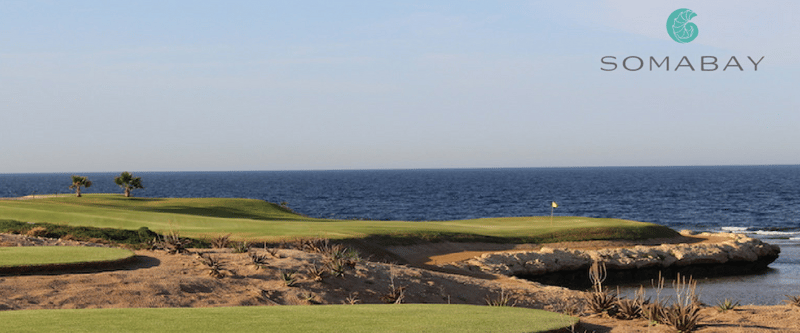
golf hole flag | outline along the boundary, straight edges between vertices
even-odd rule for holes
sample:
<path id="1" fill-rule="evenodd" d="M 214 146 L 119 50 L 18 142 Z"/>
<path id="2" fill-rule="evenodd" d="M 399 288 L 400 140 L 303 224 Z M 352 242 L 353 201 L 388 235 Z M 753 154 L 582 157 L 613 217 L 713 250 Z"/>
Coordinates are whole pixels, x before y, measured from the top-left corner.
<path id="1" fill-rule="evenodd" d="M 558 206 L 558 204 L 554 201 L 551 202 L 551 207 L 553 208 L 557 208 Z"/>

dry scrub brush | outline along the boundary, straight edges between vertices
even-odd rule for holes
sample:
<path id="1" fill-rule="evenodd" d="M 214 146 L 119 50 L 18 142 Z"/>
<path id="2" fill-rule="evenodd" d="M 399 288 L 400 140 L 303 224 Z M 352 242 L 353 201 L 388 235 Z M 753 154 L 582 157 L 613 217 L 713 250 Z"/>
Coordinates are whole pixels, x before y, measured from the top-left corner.
<path id="1" fill-rule="evenodd" d="M 719 301 L 717 304 L 717 310 L 720 312 L 726 312 L 730 310 L 734 310 L 736 307 L 740 305 L 738 301 L 734 302 L 727 298 L 723 301 Z"/>
<path id="2" fill-rule="evenodd" d="M 211 238 L 210 243 L 213 249 L 214 248 L 226 248 L 229 246 L 230 242 L 230 238 L 231 234 L 226 234 L 228 235 L 221 235 Z"/>
<path id="3" fill-rule="evenodd" d="M 593 291 L 588 293 L 586 297 L 590 310 L 595 313 L 598 314 L 614 315 L 617 308 L 616 302 L 617 296 L 606 289 L 602 285 L 607 276 L 606 266 L 604 262 L 593 262 L 589 270 L 589 278 L 592 283 Z"/>
<path id="4" fill-rule="evenodd" d="M 405 298 L 405 294 L 406 286 L 399 286 L 395 284 L 395 274 L 393 269 L 390 269 L 390 280 L 389 291 L 385 294 L 379 298 L 386 303 L 393 304 L 401 304 Z"/>
<path id="5" fill-rule="evenodd" d="M 217 258 L 213 257 L 210 255 L 202 255 L 202 253 L 199 257 L 200 263 L 206 266 L 208 271 L 209 275 L 216 278 L 220 278 L 224 277 L 227 273 L 224 269 L 221 261 Z"/>
<path id="6" fill-rule="evenodd" d="M 164 235 L 162 240 L 156 242 L 155 246 L 166 251 L 171 254 L 175 254 L 184 253 L 188 252 L 186 246 L 191 243 L 190 239 L 181 238 L 178 231 L 171 230 L 170 232 Z"/>
<path id="7" fill-rule="evenodd" d="M 787 299 L 783 301 L 787 303 L 787 304 L 800 307 L 800 295 L 798 296 L 784 295 L 788 298 Z"/>
<path id="8" fill-rule="evenodd" d="M 512 304 L 511 294 L 505 294 L 505 290 L 501 288 L 501 293 L 494 298 L 490 298 L 488 295 L 484 298 L 488 306 L 508 306 L 513 307 L 518 303 L 515 299 Z"/>
<path id="9" fill-rule="evenodd" d="M 308 268 L 308 276 L 316 282 L 322 282 L 326 274 L 325 270 L 317 265 L 316 261 L 314 261 Z"/>
<path id="10" fill-rule="evenodd" d="M 685 276 L 681 278 L 680 273 L 672 284 L 676 294 L 676 302 L 672 305 L 663 309 L 661 318 L 663 323 L 673 327 L 679 332 L 689 332 L 694 330 L 702 318 L 699 312 L 701 307 L 697 304 L 696 283 L 691 277 L 687 280 Z"/>
<path id="11" fill-rule="evenodd" d="M 261 268 L 266 265 L 268 265 L 267 256 L 262 254 L 258 254 L 257 252 L 251 252 L 249 255 L 252 263 L 258 267 Z"/>
<path id="12" fill-rule="evenodd" d="M 354 305 L 360 302 L 359 298 L 358 297 L 358 292 L 351 292 L 345 299 L 345 300 L 341 302 L 344 304 Z"/>
<path id="13" fill-rule="evenodd" d="M 234 242 L 232 247 L 234 253 L 246 253 L 249 251 L 250 247 L 250 243 L 247 241 L 242 241 L 240 242 Z"/>
<path id="14" fill-rule="evenodd" d="M 285 271 L 281 270 L 281 277 L 284 283 L 287 287 L 292 287 L 297 283 L 297 279 L 294 276 L 296 272 L 292 270 L 289 270 Z"/>
<path id="15" fill-rule="evenodd" d="M 630 320 L 644 317 L 643 316 L 644 306 L 649 303 L 649 299 L 645 299 L 645 292 L 643 287 L 640 287 L 636 292 L 633 299 L 630 299 L 619 297 L 616 303 L 617 309 L 616 317 L 625 320 Z M 618 290 L 617 294 L 619 294 Z"/>

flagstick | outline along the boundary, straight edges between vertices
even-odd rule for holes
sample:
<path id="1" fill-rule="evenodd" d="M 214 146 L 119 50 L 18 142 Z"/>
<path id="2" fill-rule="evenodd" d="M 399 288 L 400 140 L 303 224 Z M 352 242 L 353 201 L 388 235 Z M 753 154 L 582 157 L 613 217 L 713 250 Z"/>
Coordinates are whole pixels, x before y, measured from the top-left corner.
<path id="1" fill-rule="evenodd" d="M 552 204 L 551 205 L 551 225 L 552 227 L 553 220 L 553 216 L 554 208 Z"/>

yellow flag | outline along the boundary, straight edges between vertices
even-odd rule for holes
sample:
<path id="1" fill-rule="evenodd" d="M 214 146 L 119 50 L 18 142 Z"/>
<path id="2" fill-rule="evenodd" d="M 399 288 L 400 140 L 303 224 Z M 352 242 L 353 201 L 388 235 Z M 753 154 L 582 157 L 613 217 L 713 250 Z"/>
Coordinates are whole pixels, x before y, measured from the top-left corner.
<path id="1" fill-rule="evenodd" d="M 558 206 L 558 204 L 554 201 L 552 201 L 551 205 L 553 208 L 557 208 Z"/>

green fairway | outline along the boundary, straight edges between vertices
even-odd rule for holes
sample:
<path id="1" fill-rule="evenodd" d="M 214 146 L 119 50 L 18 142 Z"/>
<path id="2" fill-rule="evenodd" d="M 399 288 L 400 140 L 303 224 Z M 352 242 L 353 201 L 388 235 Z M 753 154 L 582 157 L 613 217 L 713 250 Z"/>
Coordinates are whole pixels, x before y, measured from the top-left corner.
<path id="1" fill-rule="evenodd" d="M 393 304 L 389 305 L 341 305 L 199 308 L 161 308 L 66 310 L 36 310 L 0 311 L 0 319 L 4 331 L 13 332 L 240 332 L 470 332 L 540 332 L 571 326 L 578 319 L 555 313 L 523 308 L 478 306 L 472 305 Z"/>
<path id="2" fill-rule="evenodd" d="M 195 198 L 125 198 L 121 195 L 95 194 L 79 198 L 68 196 L 26 200 L 10 200 L 0 201 L 0 218 L 28 222 L 42 222 L 108 228 L 137 229 L 144 226 L 158 232 L 179 231 L 183 236 L 198 237 L 231 233 L 235 239 L 272 240 L 302 237 L 324 237 L 336 239 L 390 235 L 394 237 L 464 239 L 463 235 L 504 239 L 517 242 L 546 242 L 593 239 L 630 239 L 674 236 L 675 232 L 665 227 L 647 223 L 615 219 L 605 219 L 578 217 L 555 217 L 551 223 L 550 217 L 524 217 L 490 218 L 467 220 L 414 222 L 398 221 L 335 220 L 308 218 L 291 212 L 275 204 L 253 199 Z"/>
<path id="3" fill-rule="evenodd" d="M 135 254 L 127 249 L 114 248 L 92 247 L 50 246 L 27 246 L 25 247 L 0 247 L 0 267 L 19 266 L 28 266 L 62 264 L 85 263 L 94 262 L 113 261 L 128 258 Z"/>

